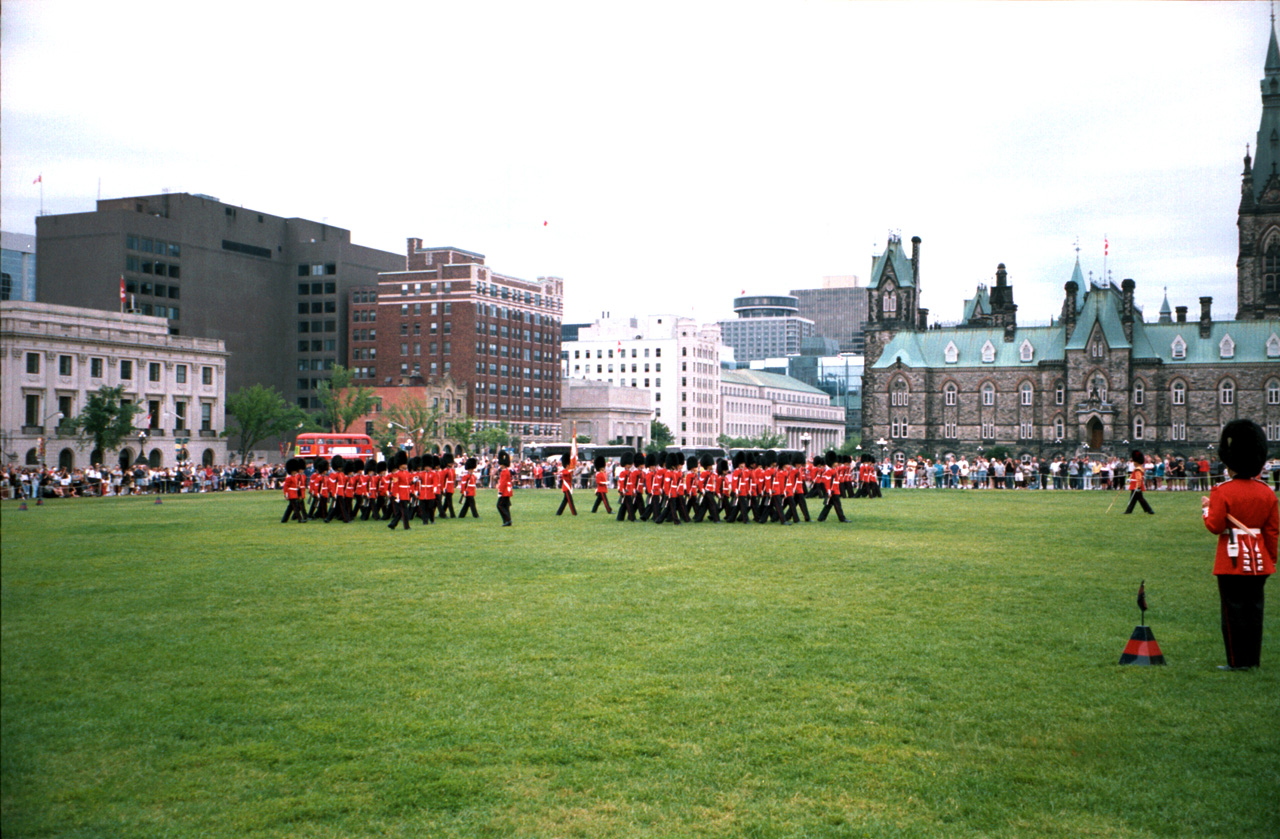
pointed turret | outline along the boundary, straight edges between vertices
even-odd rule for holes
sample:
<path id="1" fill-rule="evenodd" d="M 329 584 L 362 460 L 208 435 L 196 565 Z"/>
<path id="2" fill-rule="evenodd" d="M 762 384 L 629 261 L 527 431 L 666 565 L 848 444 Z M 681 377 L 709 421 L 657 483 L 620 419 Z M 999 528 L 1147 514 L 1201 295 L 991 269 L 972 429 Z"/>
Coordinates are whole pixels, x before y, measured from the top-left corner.
<path id="1" fill-rule="evenodd" d="M 1159 311 L 1159 324 L 1169 324 L 1173 322 L 1172 316 L 1172 312 L 1167 295 L 1167 286 L 1165 290 L 1163 301 Z"/>
<path id="2" fill-rule="evenodd" d="M 1263 111 L 1257 137 L 1251 169 L 1255 202 L 1263 203 L 1263 197 L 1274 177 L 1280 181 L 1276 166 L 1280 163 L 1280 45 L 1273 27 L 1270 37 L 1264 74 L 1261 84 Z M 1272 194 L 1266 203 L 1275 203 L 1276 196 Z"/>

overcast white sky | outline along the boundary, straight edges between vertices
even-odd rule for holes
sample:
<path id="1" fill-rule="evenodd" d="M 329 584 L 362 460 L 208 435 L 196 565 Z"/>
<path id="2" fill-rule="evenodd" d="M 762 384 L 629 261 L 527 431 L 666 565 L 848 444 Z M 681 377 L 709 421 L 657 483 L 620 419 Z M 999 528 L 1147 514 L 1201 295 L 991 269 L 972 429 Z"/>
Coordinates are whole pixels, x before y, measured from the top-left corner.
<path id="1" fill-rule="evenodd" d="M 1139 302 L 1152 318 L 1167 284 L 1173 306 L 1213 294 L 1216 318 L 1235 315 L 1236 210 L 1245 144 L 1255 142 L 1270 21 L 1267 3 L 1077 2 L 459 2 L 177 2 L 5 0 L 0 15 L 3 229 L 33 234 L 43 176 L 45 213 L 90 212 L 100 187 L 102 198 L 173 191 L 203 192 L 261 212 L 322 220 L 351 229 L 354 242 L 403 254 L 406 237 L 478 251 L 502 274 L 564 277 L 567 321 L 630 313 L 675 312 L 709 320 L 730 316 L 733 296 L 817 286 L 824 275 L 867 274 L 890 229 L 921 238 L 923 300 L 937 319 L 958 319 L 962 300 L 1005 262 L 1024 322 L 1056 315 L 1079 239 L 1083 269 L 1102 276 L 1104 235 L 1109 239 L 1111 276 L 1135 278 Z"/>

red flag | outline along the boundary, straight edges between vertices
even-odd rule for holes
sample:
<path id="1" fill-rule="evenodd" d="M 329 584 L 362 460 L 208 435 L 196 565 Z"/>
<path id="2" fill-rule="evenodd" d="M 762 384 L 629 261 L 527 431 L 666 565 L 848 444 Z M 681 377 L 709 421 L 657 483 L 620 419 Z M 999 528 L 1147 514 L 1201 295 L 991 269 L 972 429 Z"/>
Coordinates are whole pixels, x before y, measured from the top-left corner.
<path id="1" fill-rule="evenodd" d="M 38 183 L 42 183 L 42 172 L 41 174 L 37 176 L 37 178 L 33 180 L 33 185 Z"/>
<path id="2" fill-rule="evenodd" d="M 570 463 L 568 468 L 572 471 L 576 471 L 578 463 L 578 450 L 576 426 L 576 421 L 573 421 L 571 429 L 572 433 L 572 437 L 570 455 Z"/>
<path id="3" fill-rule="evenodd" d="M 1109 251 L 1109 243 L 1108 239 L 1104 236 L 1104 257 L 1108 255 Z"/>
<path id="4" fill-rule="evenodd" d="M 125 280 L 123 275 L 121 275 L 120 282 L 120 300 L 122 307 L 126 300 L 126 285 Z"/>
<path id="5" fill-rule="evenodd" d="M 1144 613 L 1148 608 L 1145 595 L 1145 579 L 1140 584 L 1139 591 L 1137 597 L 1137 604 L 1142 612 Z"/>

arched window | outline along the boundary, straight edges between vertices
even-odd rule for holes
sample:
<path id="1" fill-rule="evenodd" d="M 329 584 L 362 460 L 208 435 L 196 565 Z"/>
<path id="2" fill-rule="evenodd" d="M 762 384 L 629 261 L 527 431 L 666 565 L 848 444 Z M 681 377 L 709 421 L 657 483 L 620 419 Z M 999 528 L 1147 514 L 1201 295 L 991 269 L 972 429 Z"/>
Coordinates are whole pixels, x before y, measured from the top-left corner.
<path id="1" fill-rule="evenodd" d="M 1266 356 L 1269 358 L 1275 358 L 1280 357 L 1280 336 L 1273 332 L 1270 336 L 1266 344 Z"/>
<path id="2" fill-rule="evenodd" d="M 947 383 L 944 388 L 944 404 L 948 406 L 955 406 L 957 402 L 958 391 L 957 386 L 953 383 Z"/>
<path id="3" fill-rule="evenodd" d="M 25 465 L 32 466 L 37 466 L 39 465 L 37 449 L 33 447 L 27 451 L 25 458 Z"/>
<path id="4" fill-rule="evenodd" d="M 148 462 L 151 468 L 160 468 L 162 464 L 162 452 L 157 448 L 151 451 Z"/>
<path id="5" fill-rule="evenodd" d="M 1025 338 L 1020 347 L 1019 352 L 1020 361 L 1025 362 L 1029 362 L 1033 360 L 1034 352 L 1034 348 L 1030 341 Z"/>
<path id="6" fill-rule="evenodd" d="M 1222 339 L 1219 346 L 1220 352 L 1220 357 L 1225 359 L 1234 357 L 1235 343 L 1228 333 Z"/>
<path id="7" fill-rule="evenodd" d="M 1140 379 L 1134 381 L 1132 393 L 1134 405 L 1143 405 L 1145 397 L 1145 383 Z"/>
<path id="8" fill-rule="evenodd" d="M 1089 385 L 1089 396 L 1103 402 L 1107 402 L 1107 382 L 1104 376 L 1097 374 L 1090 378 Z"/>
<path id="9" fill-rule="evenodd" d="M 70 470 L 74 468 L 74 452 L 69 448 L 63 448 L 59 454 L 59 469 Z"/>
<path id="10" fill-rule="evenodd" d="M 983 384 L 981 389 L 982 399 L 982 404 L 985 406 L 992 406 L 995 402 L 995 390 L 994 385 L 989 382 Z"/>
<path id="11" fill-rule="evenodd" d="M 1266 385 L 1267 401 L 1267 405 L 1280 405 L 1280 380 L 1273 379 L 1268 381 Z"/>
<path id="12" fill-rule="evenodd" d="M 1144 419 L 1140 414 L 1133 419 L 1133 436 L 1135 440 L 1140 440 L 1144 439 L 1145 423 Z"/>
<path id="13" fill-rule="evenodd" d="M 1054 418 L 1054 435 L 1056 441 L 1061 441 L 1065 435 L 1065 425 L 1064 420 L 1061 416 Z"/>
<path id="14" fill-rule="evenodd" d="M 949 342 L 944 351 L 945 363 L 953 364 L 958 361 L 958 349 L 954 342 Z"/>
<path id="15" fill-rule="evenodd" d="M 909 391 L 907 383 L 904 379 L 898 378 L 893 383 L 891 393 L 891 405 L 900 407 L 908 405 Z"/>
<path id="16" fill-rule="evenodd" d="M 987 340 L 984 344 L 981 350 L 981 355 L 983 363 L 994 363 L 996 351 L 994 346 L 990 340 Z"/>
<path id="17" fill-rule="evenodd" d="M 1060 381 L 1055 383 L 1054 398 L 1055 405 L 1061 405 L 1065 404 L 1065 384 Z"/>
<path id="18" fill-rule="evenodd" d="M 1172 384 L 1171 391 L 1171 400 L 1173 405 L 1184 405 L 1186 402 L 1186 384 L 1181 380 L 1177 380 Z"/>
<path id="19" fill-rule="evenodd" d="M 1185 359 L 1186 351 L 1186 342 L 1179 334 L 1175 338 L 1171 346 L 1171 357 L 1174 359 Z"/>
<path id="20" fill-rule="evenodd" d="M 882 299 L 883 307 L 883 311 L 886 317 L 892 317 L 896 316 L 897 308 L 897 293 L 890 289 L 884 293 Z"/>
<path id="21" fill-rule="evenodd" d="M 1219 386 L 1219 400 L 1221 405 L 1233 405 L 1235 388 L 1234 381 L 1227 379 L 1221 382 Z"/>
<path id="22" fill-rule="evenodd" d="M 1025 382 L 1019 386 L 1020 404 L 1024 406 L 1031 406 L 1033 403 L 1033 389 L 1031 383 Z"/>

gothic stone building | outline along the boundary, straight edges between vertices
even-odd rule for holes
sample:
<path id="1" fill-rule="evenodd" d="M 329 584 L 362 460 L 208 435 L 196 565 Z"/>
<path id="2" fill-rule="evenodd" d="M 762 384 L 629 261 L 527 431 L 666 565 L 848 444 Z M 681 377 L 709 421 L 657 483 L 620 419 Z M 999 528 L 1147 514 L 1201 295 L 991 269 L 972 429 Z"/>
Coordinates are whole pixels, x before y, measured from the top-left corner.
<path id="1" fill-rule="evenodd" d="M 1262 83 L 1263 112 L 1253 159 L 1246 151 L 1238 215 L 1239 249 L 1235 320 L 1213 320 L 1211 297 L 1200 297 L 1199 320 L 1187 321 L 1187 307 L 1179 306 L 1174 318 L 1166 299 L 1156 322 L 1147 322 L 1134 304 L 1134 281 L 1126 278 L 1120 285 L 1084 283 L 1078 260 L 1065 290 L 1061 316 L 1045 327 L 1020 327 L 1004 264 L 999 265 L 995 287 L 982 288 L 967 302 L 959 327 L 929 328 L 920 300 L 920 239 L 915 237 L 909 259 L 897 237 L 874 262 L 869 285 L 869 316 L 863 396 L 863 439 L 888 438 L 895 454 L 975 454 L 979 447 L 1005 446 L 1020 455 L 1122 452 L 1132 446 L 1159 453 L 1189 454 L 1207 452 L 1228 420 L 1250 417 L 1262 425 L 1280 455 L 1280 49 L 1272 31 Z"/>

